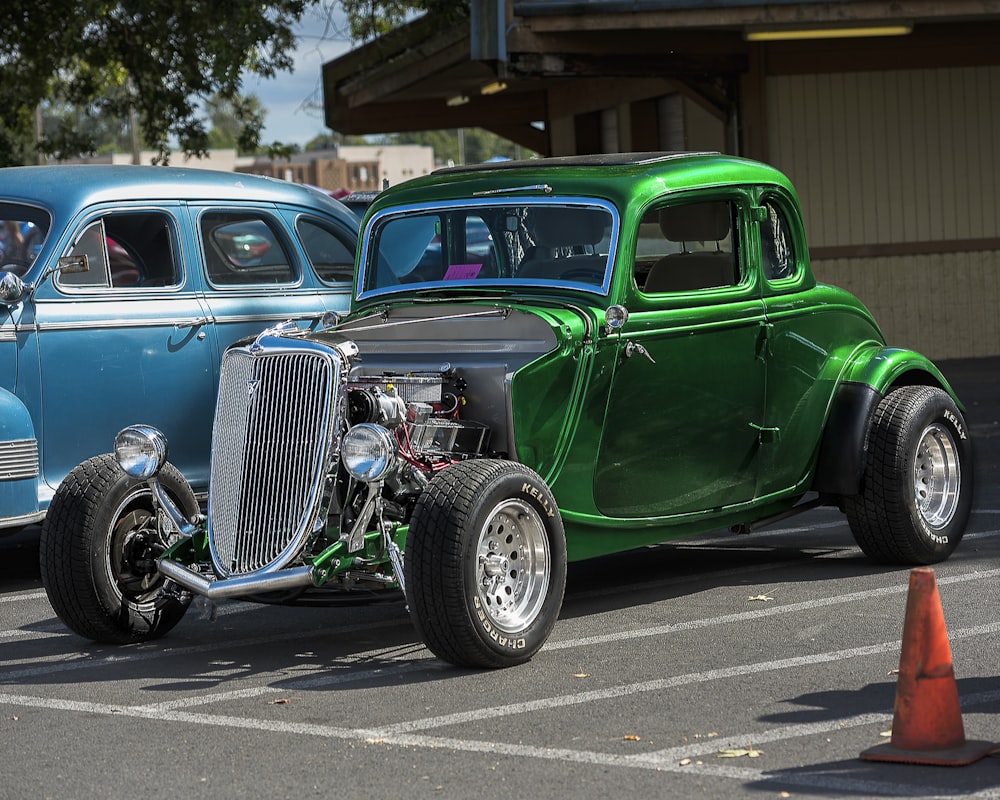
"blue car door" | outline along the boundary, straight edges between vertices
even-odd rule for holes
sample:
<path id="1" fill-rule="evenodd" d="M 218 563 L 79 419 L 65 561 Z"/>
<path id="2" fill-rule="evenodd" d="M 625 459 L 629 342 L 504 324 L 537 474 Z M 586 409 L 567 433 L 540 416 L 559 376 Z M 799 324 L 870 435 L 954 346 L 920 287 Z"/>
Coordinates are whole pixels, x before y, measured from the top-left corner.
<path id="1" fill-rule="evenodd" d="M 43 477 L 52 491 L 71 469 L 89 456 L 111 451 L 115 435 L 127 424 L 142 422 L 161 428 L 170 442 L 170 460 L 199 488 L 207 485 L 216 374 L 214 346 L 209 333 L 209 314 L 201 299 L 200 268 L 191 266 L 190 237 L 183 234 L 184 217 L 181 204 L 127 207 L 93 209 L 72 226 L 57 255 L 87 255 L 89 268 L 86 272 L 60 272 L 39 287 L 30 306 L 40 361 L 38 390 L 41 401 L 39 432 Z"/>
<path id="2" fill-rule="evenodd" d="M 310 269 L 305 264 L 293 235 L 277 211 L 258 206 L 252 207 L 228 206 L 207 206 L 192 207 L 205 267 L 205 302 L 212 317 L 214 330 L 220 352 L 237 340 L 257 334 L 267 327 L 288 320 L 296 321 L 301 327 L 315 328 L 326 309 L 323 294 Z"/>

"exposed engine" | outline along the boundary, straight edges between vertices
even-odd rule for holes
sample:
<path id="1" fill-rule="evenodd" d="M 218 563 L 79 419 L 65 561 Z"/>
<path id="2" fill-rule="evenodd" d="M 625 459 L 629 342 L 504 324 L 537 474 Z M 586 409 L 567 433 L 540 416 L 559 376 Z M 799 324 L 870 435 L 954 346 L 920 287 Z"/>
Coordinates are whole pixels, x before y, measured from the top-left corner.
<path id="1" fill-rule="evenodd" d="M 466 406 L 466 381 L 451 370 L 433 373 L 352 377 L 348 389 L 348 421 L 350 426 L 365 423 L 379 424 L 389 430 L 396 439 L 398 460 L 396 471 L 385 481 L 383 493 L 387 516 L 401 520 L 408 518 L 417 497 L 435 473 L 461 460 L 489 455 L 490 427 L 484 423 L 462 419 L 460 413 Z M 350 503 L 344 510 L 348 520 L 352 517 Z M 355 494 L 353 502 L 358 503 L 359 495 Z"/>

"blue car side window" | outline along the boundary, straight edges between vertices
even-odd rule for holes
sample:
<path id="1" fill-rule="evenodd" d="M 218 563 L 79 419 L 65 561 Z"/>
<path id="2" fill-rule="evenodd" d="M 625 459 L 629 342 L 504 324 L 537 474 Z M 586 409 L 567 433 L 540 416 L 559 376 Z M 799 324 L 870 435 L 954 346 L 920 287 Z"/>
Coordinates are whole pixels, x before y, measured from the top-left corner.
<path id="1" fill-rule="evenodd" d="M 178 285 L 181 279 L 171 226 L 166 216 L 156 212 L 110 214 L 89 224 L 77 239 L 68 255 L 87 255 L 89 270 L 79 273 L 71 272 L 59 273 L 58 282 L 61 287 L 126 289 L 136 287 L 166 287 Z"/>
<path id="2" fill-rule="evenodd" d="M 111 284 L 103 220 L 97 220 L 89 225 L 77 239 L 69 255 L 75 257 L 86 256 L 88 267 L 86 271 L 57 273 L 59 286 L 69 287 L 108 288 Z"/>
<path id="3" fill-rule="evenodd" d="M 335 230 L 332 226 L 311 218 L 299 218 L 296 223 L 297 233 L 313 269 L 324 283 L 351 282 L 354 276 L 355 252 L 355 245 L 344 241 L 344 235 Z"/>
<path id="4" fill-rule="evenodd" d="M 273 222 L 256 212 L 206 212 L 200 219 L 206 267 L 211 283 L 218 286 L 239 286 L 294 283 L 296 279 L 293 263 Z"/>

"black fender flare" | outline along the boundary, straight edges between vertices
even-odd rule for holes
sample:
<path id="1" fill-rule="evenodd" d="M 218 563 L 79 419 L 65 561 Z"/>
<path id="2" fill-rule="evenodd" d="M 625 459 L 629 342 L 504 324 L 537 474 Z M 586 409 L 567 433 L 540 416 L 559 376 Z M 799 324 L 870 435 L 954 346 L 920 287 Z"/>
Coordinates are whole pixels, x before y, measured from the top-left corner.
<path id="1" fill-rule="evenodd" d="M 854 495 L 859 492 L 863 475 L 870 428 L 875 411 L 884 396 L 882 392 L 867 384 L 852 382 L 844 382 L 839 385 L 834 395 L 821 441 L 812 489 L 822 494 Z"/>

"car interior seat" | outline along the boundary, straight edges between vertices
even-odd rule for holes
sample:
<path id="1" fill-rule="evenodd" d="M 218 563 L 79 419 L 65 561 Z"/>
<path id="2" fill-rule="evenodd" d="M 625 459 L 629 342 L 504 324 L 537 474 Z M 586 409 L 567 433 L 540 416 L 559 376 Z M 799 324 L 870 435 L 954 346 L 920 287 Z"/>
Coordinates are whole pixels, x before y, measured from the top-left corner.
<path id="1" fill-rule="evenodd" d="M 731 233 L 730 204 L 724 201 L 689 204 L 665 208 L 658 211 L 658 220 L 661 231 L 667 240 L 681 245 L 681 252 L 666 255 L 652 265 L 642 290 L 647 293 L 692 291 L 702 289 L 735 285 L 738 281 L 737 264 L 731 244 L 726 250 L 721 244 Z M 699 250 L 692 249 L 697 242 Z"/>
<path id="2" fill-rule="evenodd" d="M 597 210 L 566 207 L 541 207 L 531 210 L 531 217 L 535 244 L 530 257 L 521 262 L 517 277 L 551 279 L 561 279 L 568 273 L 579 271 L 599 273 L 603 275 L 607 265 L 607 254 L 597 254 L 595 246 L 603 239 L 608 215 Z"/>

